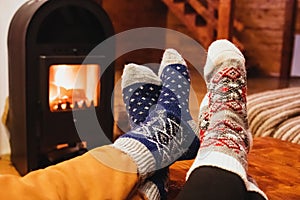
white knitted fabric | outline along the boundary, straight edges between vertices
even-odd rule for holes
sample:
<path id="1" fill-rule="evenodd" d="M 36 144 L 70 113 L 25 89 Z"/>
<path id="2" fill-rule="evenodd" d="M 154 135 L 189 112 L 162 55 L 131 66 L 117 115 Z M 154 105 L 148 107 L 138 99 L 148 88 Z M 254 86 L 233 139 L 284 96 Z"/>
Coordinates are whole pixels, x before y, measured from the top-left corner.
<path id="1" fill-rule="evenodd" d="M 177 63 L 175 64 L 181 64 L 186 66 L 186 62 L 185 61 L 182 57 L 176 50 L 169 48 L 170 49 L 166 49 L 162 59 L 158 73 L 159 78 L 160 77 L 165 67 L 171 64 Z"/>
<path id="2" fill-rule="evenodd" d="M 242 54 L 233 44 L 226 40 L 217 40 L 210 45 L 208 52 L 208 58 L 204 70 L 205 79 L 209 92 L 211 92 L 209 109 L 212 111 L 209 121 L 210 124 L 202 142 L 195 160 L 187 174 L 186 179 L 188 179 L 192 172 L 196 169 L 202 166 L 208 166 L 217 167 L 235 173 L 243 180 L 248 191 L 254 191 L 260 194 L 267 200 L 267 197 L 254 183 L 248 180 L 247 171 L 247 154 L 252 145 L 252 136 L 250 132 L 246 130 L 248 128 L 246 106 L 246 101 L 243 96 L 240 100 L 239 95 L 244 95 L 246 84 L 245 60 Z M 227 124 L 219 125 L 225 119 Z M 205 98 L 201 109 L 205 108 Z M 224 107 L 221 107 L 222 103 Z"/>
<path id="3" fill-rule="evenodd" d="M 159 190 L 156 185 L 152 182 L 151 181 L 147 181 L 147 182 L 138 188 L 139 192 L 143 194 L 147 197 L 148 200 L 159 200 L 161 199 L 160 195 Z"/>
<path id="4" fill-rule="evenodd" d="M 204 69 L 204 77 L 207 77 L 208 74 L 211 73 L 214 68 L 214 66 L 218 65 L 229 57 L 232 59 L 236 59 L 241 61 L 241 62 L 245 63 L 245 59 L 243 55 L 237 47 L 233 44 L 227 40 L 223 39 L 214 42 L 210 45 L 208 49 L 207 60 Z"/>
<path id="5" fill-rule="evenodd" d="M 121 87 L 124 88 L 135 83 L 149 83 L 157 85 L 161 85 L 161 79 L 149 68 L 145 66 L 136 64 L 135 63 L 131 63 L 126 65 L 125 66 L 123 71 L 122 78 Z"/>

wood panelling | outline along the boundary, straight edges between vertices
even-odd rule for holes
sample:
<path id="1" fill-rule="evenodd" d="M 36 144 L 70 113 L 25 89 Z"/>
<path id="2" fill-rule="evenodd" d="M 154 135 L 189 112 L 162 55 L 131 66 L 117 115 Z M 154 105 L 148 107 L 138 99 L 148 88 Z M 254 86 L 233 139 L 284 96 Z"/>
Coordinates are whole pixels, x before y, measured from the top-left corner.
<path id="1" fill-rule="evenodd" d="M 150 0 L 146 1 L 136 0 L 128 0 L 124 1 L 120 0 L 102 0 L 102 5 L 108 14 L 114 26 L 115 33 L 121 33 L 124 31 L 142 27 L 166 27 L 167 19 L 167 8 L 164 3 L 159 0 Z M 124 65 L 131 62 L 139 64 L 147 64 L 160 62 L 162 55 L 162 51 L 155 49 L 139 49 L 122 55 L 115 60 L 116 77 L 115 78 L 114 109 L 115 131 L 114 138 L 118 137 L 124 131 L 128 130 L 129 126 L 126 112 L 120 91 L 121 91 L 121 76 Z M 129 40 L 125 41 L 116 43 L 116 52 L 120 47 L 137 42 L 134 40 Z M 158 69 L 158 66 L 153 66 L 154 71 Z M 149 35 L 149 39 L 153 36 Z"/>
<path id="2" fill-rule="evenodd" d="M 168 6 L 181 23 L 185 25 L 195 38 L 200 41 L 205 48 L 211 43 L 211 34 L 210 27 L 215 27 L 217 23 L 219 27 L 230 27 L 228 21 L 230 17 L 234 16 L 232 20 L 234 29 L 231 36 L 229 31 L 223 28 L 225 34 L 219 31 L 216 38 L 224 38 L 231 39 L 243 52 L 247 60 L 247 66 L 254 71 L 258 71 L 265 75 L 279 77 L 289 77 L 294 38 L 294 30 L 296 26 L 296 33 L 300 33 L 300 9 L 299 0 L 255 0 L 251 1 L 247 0 L 233 0 L 231 9 L 234 10 L 234 14 L 229 12 L 230 9 L 224 9 L 225 13 L 220 12 L 221 5 L 226 5 L 227 0 L 209 0 L 204 2 L 219 4 L 218 21 L 206 19 L 215 19 L 211 14 L 216 14 L 216 9 L 206 10 L 200 5 L 200 1 L 188 0 L 183 0 L 179 3 L 171 0 L 161 0 L 164 2 L 168 2 Z M 194 11 L 193 16 L 197 15 L 201 15 L 205 18 L 208 25 L 201 27 L 203 30 L 198 29 L 194 31 L 194 24 L 184 20 L 188 14 L 177 14 L 181 12 L 174 10 L 174 7 L 185 4 L 183 3 L 192 5 Z M 298 14 L 296 20 L 296 8 L 298 8 Z M 298 1 L 298 7 L 296 4 Z"/>
<path id="3" fill-rule="evenodd" d="M 289 78 L 290 76 L 294 47 L 293 49 L 295 33 L 296 16 L 297 6 L 297 0 L 286 0 L 285 12 L 284 21 L 283 34 L 283 38 L 281 56 L 281 60 L 280 77 L 283 78 Z"/>
<path id="4" fill-rule="evenodd" d="M 234 4 L 234 0 L 208 0 L 203 1 L 195 0 L 183 0 L 179 1 L 173 0 L 162 0 L 168 7 L 171 12 L 186 26 L 188 30 L 192 32 L 196 40 L 207 49 L 212 42 L 217 39 L 226 39 L 231 40 L 232 36 L 232 27 L 234 23 L 233 14 Z"/>
<path id="5" fill-rule="evenodd" d="M 259 69 L 268 75 L 275 76 L 280 76 L 282 64 L 282 54 L 284 39 L 286 20 L 286 13 L 287 1 L 279 0 L 270 1 L 270 0 L 251 1 L 243 0 L 236 1 L 235 18 L 242 22 L 244 26 L 243 30 L 236 32 L 237 36 L 245 48 L 245 54 L 247 58 L 247 65 L 250 67 L 254 67 Z"/>
<path id="6" fill-rule="evenodd" d="M 124 1 L 116 0 L 102 0 L 102 4 L 105 10 L 106 10 L 112 21 L 116 32 L 117 33 L 128 30 L 134 28 L 142 27 L 147 26 L 155 26 L 164 27 L 166 24 L 164 17 L 166 15 L 167 9 L 165 5 L 159 0 L 144 1 L 136 0 L 128 0 Z"/>
<path id="7" fill-rule="evenodd" d="M 143 27 L 166 27 L 167 7 L 159 0 L 144 1 L 136 0 L 128 0 L 124 1 L 116 0 L 102 0 L 102 4 L 111 19 L 116 33 L 120 33 L 131 29 Z M 150 63 L 156 63 L 160 62 L 161 56 L 161 52 L 156 50 L 150 49 L 143 49 L 130 52 L 122 56 L 115 61 L 115 67 L 119 69 L 119 68 L 123 68 L 124 64 L 131 62 L 134 62 L 139 64 Z M 117 43 L 116 48 L 127 44 L 123 44 Z M 131 43 L 137 41 L 122 41 L 125 42 Z M 148 56 L 142 56 L 146 54 Z"/>
<path id="8" fill-rule="evenodd" d="M 300 0 L 298 0 L 297 8 L 296 23 L 296 34 L 300 34 Z"/>

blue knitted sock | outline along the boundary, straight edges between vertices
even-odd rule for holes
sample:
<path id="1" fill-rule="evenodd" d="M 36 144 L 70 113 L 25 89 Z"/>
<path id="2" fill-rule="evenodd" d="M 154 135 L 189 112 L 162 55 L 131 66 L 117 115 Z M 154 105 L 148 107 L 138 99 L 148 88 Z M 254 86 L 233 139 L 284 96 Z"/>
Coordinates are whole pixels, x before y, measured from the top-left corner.
<path id="1" fill-rule="evenodd" d="M 128 114 L 131 128 L 135 128 L 135 127 L 140 125 L 147 118 L 152 107 L 156 105 L 159 96 L 161 91 L 161 81 L 159 77 L 149 68 L 145 66 L 132 63 L 125 65 L 122 76 L 122 84 L 121 82 L 123 100 L 126 107 L 126 110 Z"/>
<path id="2" fill-rule="evenodd" d="M 169 110 L 173 111 L 177 110 L 175 115 L 179 116 L 180 112 L 182 120 L 187 122 L 195 131 L 195 135 L 193 135 L 193 140 L 190 145 L 188 149 L 178 160 L 183 160 L 194 159 L 197 154 L 200 144 L 199 138 L 197 137 L 198 131 L 197 126 L 192 118 L 190 114 L 189 107 L 189 101 L 190 81 L 189 72 L 186 63 L 179 53 L 173 49 L 167 49 L 163 57 L 162 61 L 161 66 L 158 73 L 163 83 L 163 87 L 165 87 L 164 93 L 159 100 L 164 106 L 168 107 Z M 170 99 L 178 99 L 179 103 L 178 107 L 174 102 L 164 101 L 164 96 L 168 96 L 173 95 Z M 178 111 L 177 106 L 179 109 Z"/>
<path id="3" fill-rule="evenodd" d="M 151 70 L 148 67 L 131 63 L 126 65 L 125 65 L 122 76 L 122 91 L 123 99 L 129 118 L 131 129 L 135 128 L 143 123 L 148 116 L 152 106 L 155 106 L 161 91 L 161 81 L 159 77 Z M 157 199 L 158 200 L 166 199 L 168 190 L 168 167 L 162 169 L 155 172 L 152 176 L 148 178 L 139 186 L 138 191 L 149 199 L 153 200 Z"/>
<path id="4" fill-rule="evenodd" d="M 149 177 L 154 171 L 168 166 L 174 162 L 189 150 L 189 148 L 195 139 L 195 129 L 196 125 L 193 121 L 188 109 L 188 104 L 190 81 L 189 74 L 184 60 L 175 50 L 167 49 L 164 54 L 159 72 L 161 78 L 163 83 L 162 90 L 155 108 L 151 111 L 149 115 L 141 126 L 134 128 L 130 131 L 120 137 L 114 142 L 113 146 L 123 151 L 132 157 L 135 162 L 136 162 L 141 178 Z M 195 155 L 197 152 L 198 148 L 196 148 Z"/>

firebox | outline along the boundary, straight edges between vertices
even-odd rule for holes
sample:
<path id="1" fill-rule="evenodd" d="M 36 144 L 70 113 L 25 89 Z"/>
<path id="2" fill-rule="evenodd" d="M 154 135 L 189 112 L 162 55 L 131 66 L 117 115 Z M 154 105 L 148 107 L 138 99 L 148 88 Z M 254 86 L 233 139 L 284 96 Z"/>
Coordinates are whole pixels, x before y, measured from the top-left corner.
<path id="1" fill-rule="evenodd" d="M 8 36 L 9 82 L 9 102 L 8 127 L 10 131 L 11 158 L 12 162 L 21 175 L 36 169 L 42 168 L 85 153 L 89 147 L 95 147 L 79 134 L 75 124 L 77 119 L 75 113 L 88 120 L 91 113 L 96 113 L 96 118 L 107 138 L 112 140 L 113 128 L 113 119 L 111 106 L 114 83 L 114 63 L 104 67 L 108 55 L 114 54 L 114 47 L 109 48 L 102 52 L 90 55 L 92 50 L 103 41 L 114 34 L 113 26 L 108 15 L 96 0 L 31 0 L 22 5 L 15 14 L 10 24 Z M 100 134 L 88 125 L 80 132 L 86 132 L 88 138 L 93 142 L 93 135 Z"/>

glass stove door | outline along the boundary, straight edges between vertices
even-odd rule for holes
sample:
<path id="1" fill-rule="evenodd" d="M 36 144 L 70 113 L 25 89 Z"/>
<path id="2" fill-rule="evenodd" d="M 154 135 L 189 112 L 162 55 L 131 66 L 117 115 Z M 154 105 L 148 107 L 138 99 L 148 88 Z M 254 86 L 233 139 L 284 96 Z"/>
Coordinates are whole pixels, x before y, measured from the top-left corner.
<path id="1" fill-rule="evenodd" d="M 99 90 L 100 86 L 100 68 L 98 64 L 56 64 L 50 66 L 49 71 L 49 103 L 50 111 L 53 112 L 69 111 L 72 109 L 84 109 L 96 106 L 100 103 L 98 101 L 100 94 Z"/>

